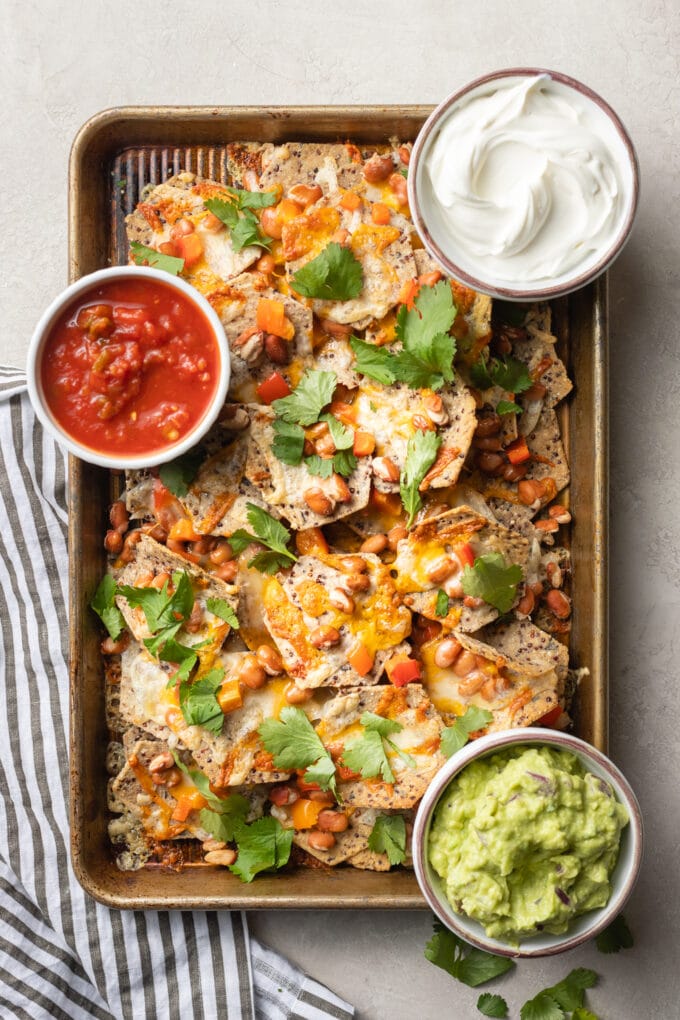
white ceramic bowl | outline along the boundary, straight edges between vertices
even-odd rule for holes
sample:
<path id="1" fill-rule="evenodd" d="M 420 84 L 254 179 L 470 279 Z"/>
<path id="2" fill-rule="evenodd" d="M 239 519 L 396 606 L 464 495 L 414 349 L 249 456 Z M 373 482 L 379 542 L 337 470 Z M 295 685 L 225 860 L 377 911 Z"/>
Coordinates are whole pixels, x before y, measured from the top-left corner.
<path id="1" fill-rule="evenodd" d="M 103 269 L 83 277 L 66 288 L 48 307 L 37 324 L 30 343 L 27 359 L 27 383 L 29 396 L 36 414 L 44 427 L 60 445 L 84 461 L 109 468 L 137 469 L 166 462 L 179 456 L 194 446 L 215 422 L 226 399 L 230 377 L 230 352 L 222 324 L 210 304 L 198 291 L 183 280 L 166 272 L 151 268 L 128 265 Z M 218 383 L 207 410 L 191 431 L 177 442 L 152 453 L 139 455 L 111 455 L 99 452 L 81 443 L 64 430 L 52 414 L 45 399 L 40 376 L 40 365 L 45 344 L 59 316 L 80 296 L 102 284 L 131 277 L 149 279 L 181 294 L 197 308 L 208 322 L 219 351 Z"/>
<path id="2" fill-rule="evenodd" d="M 505 300 L 522 302 L 551 299 L 571 292 L 586 285 L 609 267 L 621 251 L 630 234 L 637 207 L 639 194 L 639 171 L 637 157 L 631 140 L 618 116 L 602 98 L 581 82 L 561 73 L 538 68 L 513 68 L 497 71 L 476 79 L 450 95 L 433 111 L 418 134 L 410 159 L 408 181 L 409 203 L 415 226 L 426 248 L 448 274 L 474 290 Z M 498 83 L 537 77 L 546 74 L 565 96 L 575 92 L 580 103 L 593 104 L 593 112 L 600 117 L 611 142 L 609 146 L 627 190 L 622 212 L 617 222 L 618 230 L 608 247 L 589 257 L 584 264 L 553 278 L 548 277 L 534 282 L 509 283 L 491 275 L 483 276 L 473 260 L 467 261 L 462 246 L 456 247 L 446 227 L 441 206 L 434 194 L 427 170 L 428 160 L 441 129 L 458 103 L 493 92 Z"/>
<path id="3" fill-rule="evenodd" d="M 451 757 L 434 778 L 423 797 L 415 819 L 413 835 L 413 858 L 416 876 L 425 899 L 442 922 L 456 934 L 478 948 L 500 955 L 512 957 L 533 957 L 551 955 L 571 949 L 591 939 L 606 927 L 620 912 L 633 890 L 641 864 L 643 845 L 643 827 L 640 809 L 636 796 L 623 774 L 606 756 L 587 743 L 568 733 L 537 727 L 492 733 L 471 742 Z M 454 777 L 471 762 L 516 745 L 547 746 L 571 752 L 580 759 L 587 770 L 607 781 L 629 813 L 629 823 L 622 831 L 619 857 L 611 879 L 612 893 L 606 905 L 575 918 L 566 933 L 559 935 L 540 933 L 527 938 L 517 947 L 487 936 L 483 926 L 475 920 L 455 912 L 446 897 L 442 881 L 429 862 L 427 849 L 430 828 L 437 804 Z"/>

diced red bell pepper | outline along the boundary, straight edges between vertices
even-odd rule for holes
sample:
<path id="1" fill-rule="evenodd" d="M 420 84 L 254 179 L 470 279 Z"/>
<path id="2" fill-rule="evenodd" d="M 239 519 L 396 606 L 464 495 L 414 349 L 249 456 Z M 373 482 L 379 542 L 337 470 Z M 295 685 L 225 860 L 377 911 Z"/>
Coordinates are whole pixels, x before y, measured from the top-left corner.
<path id="1" fill-rule="evenodd" d="M 536 721 L 535 725 L 545 727 L 554 727 L 554 726 L 564 711 L 560 705 L 556 705 L 556 706 Z"/>
<path id="2" fill-rule="evenodd" d="M 288 396 L 292 392 L 288 384 L 281 374 L 275 371 L 270 376 L 257 386 L 256 391 L 258 398 L 264 403 L 269 405 L 274 401 Z"/>
<path id="3" fill-rule="evenodd" d="M 412 659 L 407 660 L 396 663 L 390 673 L 390 679 L 393 685 L 400 687 L 405 686 L 411 682 L 421 680 L 421 673 L 420 664 L 416 661 Z"/>
<path id="4" fill-rule="evenodd" d="M 459 546 L 456 546 L 455 553 L 460 562 L 463 567 L 467 566 L 472 567 L 474 566 L 475 558 L 475 553 L 470 544 L 466 542 Z"/>

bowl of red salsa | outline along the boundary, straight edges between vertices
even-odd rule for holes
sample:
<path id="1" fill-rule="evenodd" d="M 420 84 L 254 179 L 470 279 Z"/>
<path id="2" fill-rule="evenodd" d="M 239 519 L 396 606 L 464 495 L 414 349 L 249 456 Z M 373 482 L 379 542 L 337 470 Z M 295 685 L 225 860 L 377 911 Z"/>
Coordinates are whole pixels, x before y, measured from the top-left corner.
<path id="1" fill-rule="evenodd" d="M 230 377 L 229 349 L 220 320 L 206 299 L 186 282 L 163 271 L 145 267 L 125 266 L 100 270 L 71 284 L 47 309 L 36 328 L 29 349 L 27 372 L 29 394 L 39 420 L 61 445 L 82 459 L 105 467 L 136 468 L 159 464 L 178 456 L 197 443 L 215 421 L 225 401 Z"/>

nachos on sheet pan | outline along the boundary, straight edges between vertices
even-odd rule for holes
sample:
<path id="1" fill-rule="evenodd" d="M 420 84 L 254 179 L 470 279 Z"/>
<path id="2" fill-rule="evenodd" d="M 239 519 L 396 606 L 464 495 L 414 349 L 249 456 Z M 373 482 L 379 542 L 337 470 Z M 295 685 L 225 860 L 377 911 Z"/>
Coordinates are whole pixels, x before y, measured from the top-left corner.
<path id="1" fill-rule="evenodd" d="M 155 856 L 181 864 L 185 847 L 200 845 L 206 862 L 230 867 L 243 880 L 292 862 L 382 870 L 409 862 L 412 815 L 432 776 L 457 746 L 484 731 L 535 724 L 566 726 L 574 679 L 563 638 L 569 630 L 569 553 L 556 542 L 570 513 L 554 500 L 569 482 L 569 472 L 555 408 L 572 388 L 551 334 L 549 307 L 506 308 L 443 277 L 414 234 L 405 195 L 410 147 L 396 142 L 378 151 L 342 144 L 231 144 L 227 150 L 230 187 L 183 172 L 150 190 L 127 221 L 132 260 L 163 266 L 163 255 L 181 256 L 181 274 L 208 298 L 224 325 L 232 356 L 232 383 L 221 419 L 193 453 L 158 469 L 131 472 L 111 520 L 125 540 L 93 602 L 110 633 L 105 642 L 111 778 L 112 835 L 121 868 L 137 868 Z"/>

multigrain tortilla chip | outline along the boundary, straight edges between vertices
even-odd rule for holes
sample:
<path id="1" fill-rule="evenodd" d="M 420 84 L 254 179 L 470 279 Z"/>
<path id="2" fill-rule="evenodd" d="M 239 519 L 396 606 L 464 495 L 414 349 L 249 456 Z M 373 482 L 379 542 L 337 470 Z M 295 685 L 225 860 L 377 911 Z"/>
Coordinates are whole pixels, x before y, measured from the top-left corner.
<path id="1" fill-rule="evenodd" d="M 269 278 L 260 272 L 247 272 L 230 281 L 228 285 L 210 294 L 210 302 L 220 318 L 228 341 L 231 355 L 231 373 L 229 394 L 232 399 L 244 402 L 257 399 L 256 386 L 276 370 L 290 381 L 292 371 L 298 379 L 302 366 L 308 362 L 312 352 L 311 338 L 312 314 L 308 307 L 291 297 L 280 293 L 269 286 Z M 278 340 L 287 353 L 287 364 L 274 363 L 268 355 L 263 331 L 259 330 L 257 324 L 258 308 L 261 300 L 275 301 L 283 305 L 284 315 L 295 330 L 291 340 Z"/>
<path id="2" fill-rule="evenodd" d="M 245 471 L 246 477 L 259 492 L 262 498 L 275 514 L 288 520 L 293 527 L 300 530 L 327 524 L 348 516 L 366 506 L 370 495 L 371 475 L 371 466 L 368 458 L 359 458 L 355 469 L 346 481 L 351 497 L 346 503 L 338 501 L 330 515 L 319 514 L 312 510 L 304 498 L 306 492 L 312 489 L 319 489 L 333 493 L 333 478 L 325 479 L 310 474 L 304 462 L 298 465 L 288 465 L 277 458 L 272 450 L 275 437 L 273 427 L 274 411 L 262 405 L 247 405 L 251 420 L 250 443 Z"/>
<path id="3" fill-rule="evenodd" d="M 333 745 L 336 750 L 362 735 L 361 716 L 367 711 L 401 723 L 402 731 L 390 733 L 390 739 L 403 753 L 410 756 L 411 761 L 407 763 L 387 745 L 386 752 L 395 780 L 394 784 L 384 782 L 381 777 L 344 781 L 337 783 L 343 803 L 356 807 L 387 809 L 406 809 L 412 807 L 422 795 L 433 776 L 445 760 L 439 749 L 442 721 L 420 684 L 410 684 L 399 689 L 391 685 L 369 688 L 359 688 L 349 693 L 337 696 L 326 703 L 316 729 L 325 746 Z"/>
<path id="4" fill-rule="evenodd" d="M 461 596 L 449 595 L 448 612 L 444 618 L 437 613 L 438 594 L 448 579 L 433 580 L 431 575 L 443 560 L 450 558 L 456 547 L 466 543 L 471 545 L 475 558 L 490 553 L 502 554 L 506 565 L 517 564 L 525 572 L 530 544 L 524 537 L 490 521 L 467 506 L 460 506 L 422 521 L 398 545 L 396 558 L 391 568 L 397 572 L 395 583 L 398 591 L 405 595 L 405 602 L 413 611 L 443 623 L 447 628 L 456 627 L 472 633 L 498 617 L 498 610 L 487 604 L 477 607 L 466 606 Z M 462 573 L 462 568 L 456 573 L 454 564 L 451 574 Z"/>
<path id="5" fill-rule="evenodd" d="M 345 189 L 353 188 L 361 183 L 362 173 L 360 155 L 354 146 L 332 143 L 286 143 L 278 145 L 266 144 L 260 147 L 259 155 L 261 166 L 259 181 L 260 190 L 267 190 L 275 186 L 280 186 L 285 194 L 297 184 L 313 185 L 318 184 L 325 193 L 338 187 Z"/>
<path id="6" fill-rule="evenodd" d="M 539 676 L 553 669 L 561 680 L 565 678 L 568 665 L 568 651 L 566 647 L 536 626 L 529 620 L 522 621 L 516 620 L 508 623 L 498 623 L 487 627 L 476 634 L 474 639 L 469 636 L 464 636 L 465 647 L 473 648 L 474 641 L 492 650 L 497 662 L 527 676 Z"/>

